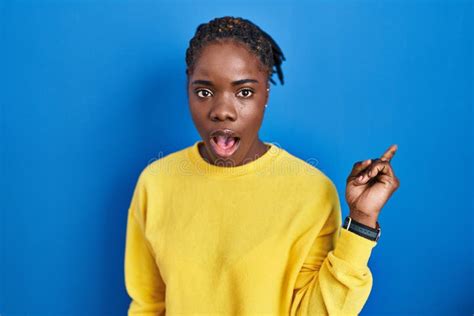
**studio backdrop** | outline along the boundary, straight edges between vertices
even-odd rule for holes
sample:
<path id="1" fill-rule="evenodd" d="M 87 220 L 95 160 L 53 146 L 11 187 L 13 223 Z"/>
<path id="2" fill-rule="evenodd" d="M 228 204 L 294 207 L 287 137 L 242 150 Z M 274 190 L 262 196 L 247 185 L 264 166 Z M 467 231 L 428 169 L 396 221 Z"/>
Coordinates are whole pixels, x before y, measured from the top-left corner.
<path id="1" fill-rule="evenodd" d="M 291 153 L 310 162 L 330 177 L 337 186 L 344 216 L 349 212 L 344 196 L 345 182 L 354 162 L 379 156 L 393 143 L 399 148 L 391 163 L 401 184 L 378 217 L 383 233 L 368 262 L 373 275 L 373 288 L 361 315 L 470 315 L 474 312 L 473 283 L 473 97 L 473 1 L 156 1 L 4 0 L 0 2 L 0 149 L 1 153 L 0 252 L 0 316 L 41 315 L 125 315 L 130 301 L 124 286 L 124 254 L 127 211 L 139 173 L 148 163 L 192 144 L 200 138 L 191 119 L 186 96 L 185 51 L 197 25 L 226 14 L 250 19 L 270 34 L 279 44 L 287 60 L 282 64 L 286 84 L 273 86 L 260 134 L 261 140 L 276 143 Z"/>

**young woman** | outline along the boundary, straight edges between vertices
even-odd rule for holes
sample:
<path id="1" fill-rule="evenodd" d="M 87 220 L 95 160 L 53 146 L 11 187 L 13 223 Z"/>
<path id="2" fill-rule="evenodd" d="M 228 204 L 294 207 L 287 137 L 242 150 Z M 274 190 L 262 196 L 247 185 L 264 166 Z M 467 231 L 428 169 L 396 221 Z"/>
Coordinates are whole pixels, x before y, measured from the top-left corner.
<path id="1" fill-rule="evenodd" d="M 380 234 L 377 218 L 382 207 L 400 184 L 389 164 L 397 148 L 394 144 L 379 158 L 356 162 L 347 180 L 346 199 L 351 211 L 343 226 L 339 199 L 335 185 L 323 172 L 272 143 L 262 141 L 258 134 L 267 105 L 272 77 L 275 72 L 283 85 L 281 64 L 285 56 L 271 37 L 250 21 L 240 18 L 222 17 L 199 26 L 186 52 L 187 72 L 187 91 L 192 119 L 202 139 L 188 147 L 168 155 L 148 165 L 139 176 L 129 209 L 125 257 L 125 281 L 127 291 L 132 300 L 128 311 L 129 315 L 346 315 L 359 314 L 372 288 L 372 275 L 367 263 Z"/>

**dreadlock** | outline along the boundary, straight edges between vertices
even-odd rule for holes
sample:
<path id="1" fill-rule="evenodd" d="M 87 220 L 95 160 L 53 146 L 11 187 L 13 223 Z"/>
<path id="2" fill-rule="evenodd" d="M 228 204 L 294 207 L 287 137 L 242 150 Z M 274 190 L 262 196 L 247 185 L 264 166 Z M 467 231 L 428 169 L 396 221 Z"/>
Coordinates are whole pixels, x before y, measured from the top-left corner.
<path id="1" fill-rule="evenodd" d="M 189 46 L 186 51 L 186 62 L 187 66 L 186 73 L 189 75 L 194 66 L 200 51 L 207 44 L 211 42 L 226 39 L 231 39 L 244 44 L 254 53 L 259 57 L 269 75 L 269 80 L 274 84 L 276 84 L 272 77 L 273 73 L 277 73 L 279 81 L 284 85 L 283 75 L 281 65 L 285 58 L 280 48 L 270 35 L 269 35 L 249 20 L 237 17 L 225 16 L 226 17 L 216 18 L 206 23 L 201 24 L 197 27 L 195 35 L 189 42 Z"/>

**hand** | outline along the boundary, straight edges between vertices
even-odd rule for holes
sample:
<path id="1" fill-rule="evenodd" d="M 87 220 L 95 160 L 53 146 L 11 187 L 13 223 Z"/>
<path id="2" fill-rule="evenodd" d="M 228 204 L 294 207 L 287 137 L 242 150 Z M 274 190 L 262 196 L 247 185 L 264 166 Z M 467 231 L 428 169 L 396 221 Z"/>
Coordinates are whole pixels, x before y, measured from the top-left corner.
<path id="1" fill-rule="evenodd" d="M 382 208 L 395 190 L 397 190 L 400 184 L 399 180 L 395 175 L 391 166 L 390 162 L 398 148 L 397 145 L 391 145 L 383 155 L 379 158 L 356 162 L 346 182 L 346 190 L 345 195 L 350 211 L 351 218 L 368 226 L 375 228 L 378 216 Z"/>

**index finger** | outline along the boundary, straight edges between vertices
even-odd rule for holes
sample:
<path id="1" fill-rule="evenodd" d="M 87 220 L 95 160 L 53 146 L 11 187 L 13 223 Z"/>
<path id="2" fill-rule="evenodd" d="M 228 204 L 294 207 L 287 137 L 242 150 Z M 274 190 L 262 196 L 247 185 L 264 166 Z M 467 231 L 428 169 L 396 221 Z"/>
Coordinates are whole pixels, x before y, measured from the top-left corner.
<path id="1" fill-rule="evenodd" d="M 380 159 L 384 161 L 390 161 L 393 157 L 394 156 L 396 151 L 398 148 L 399 147 L 395 144 L 392 144 L 381 157 Z"/>

